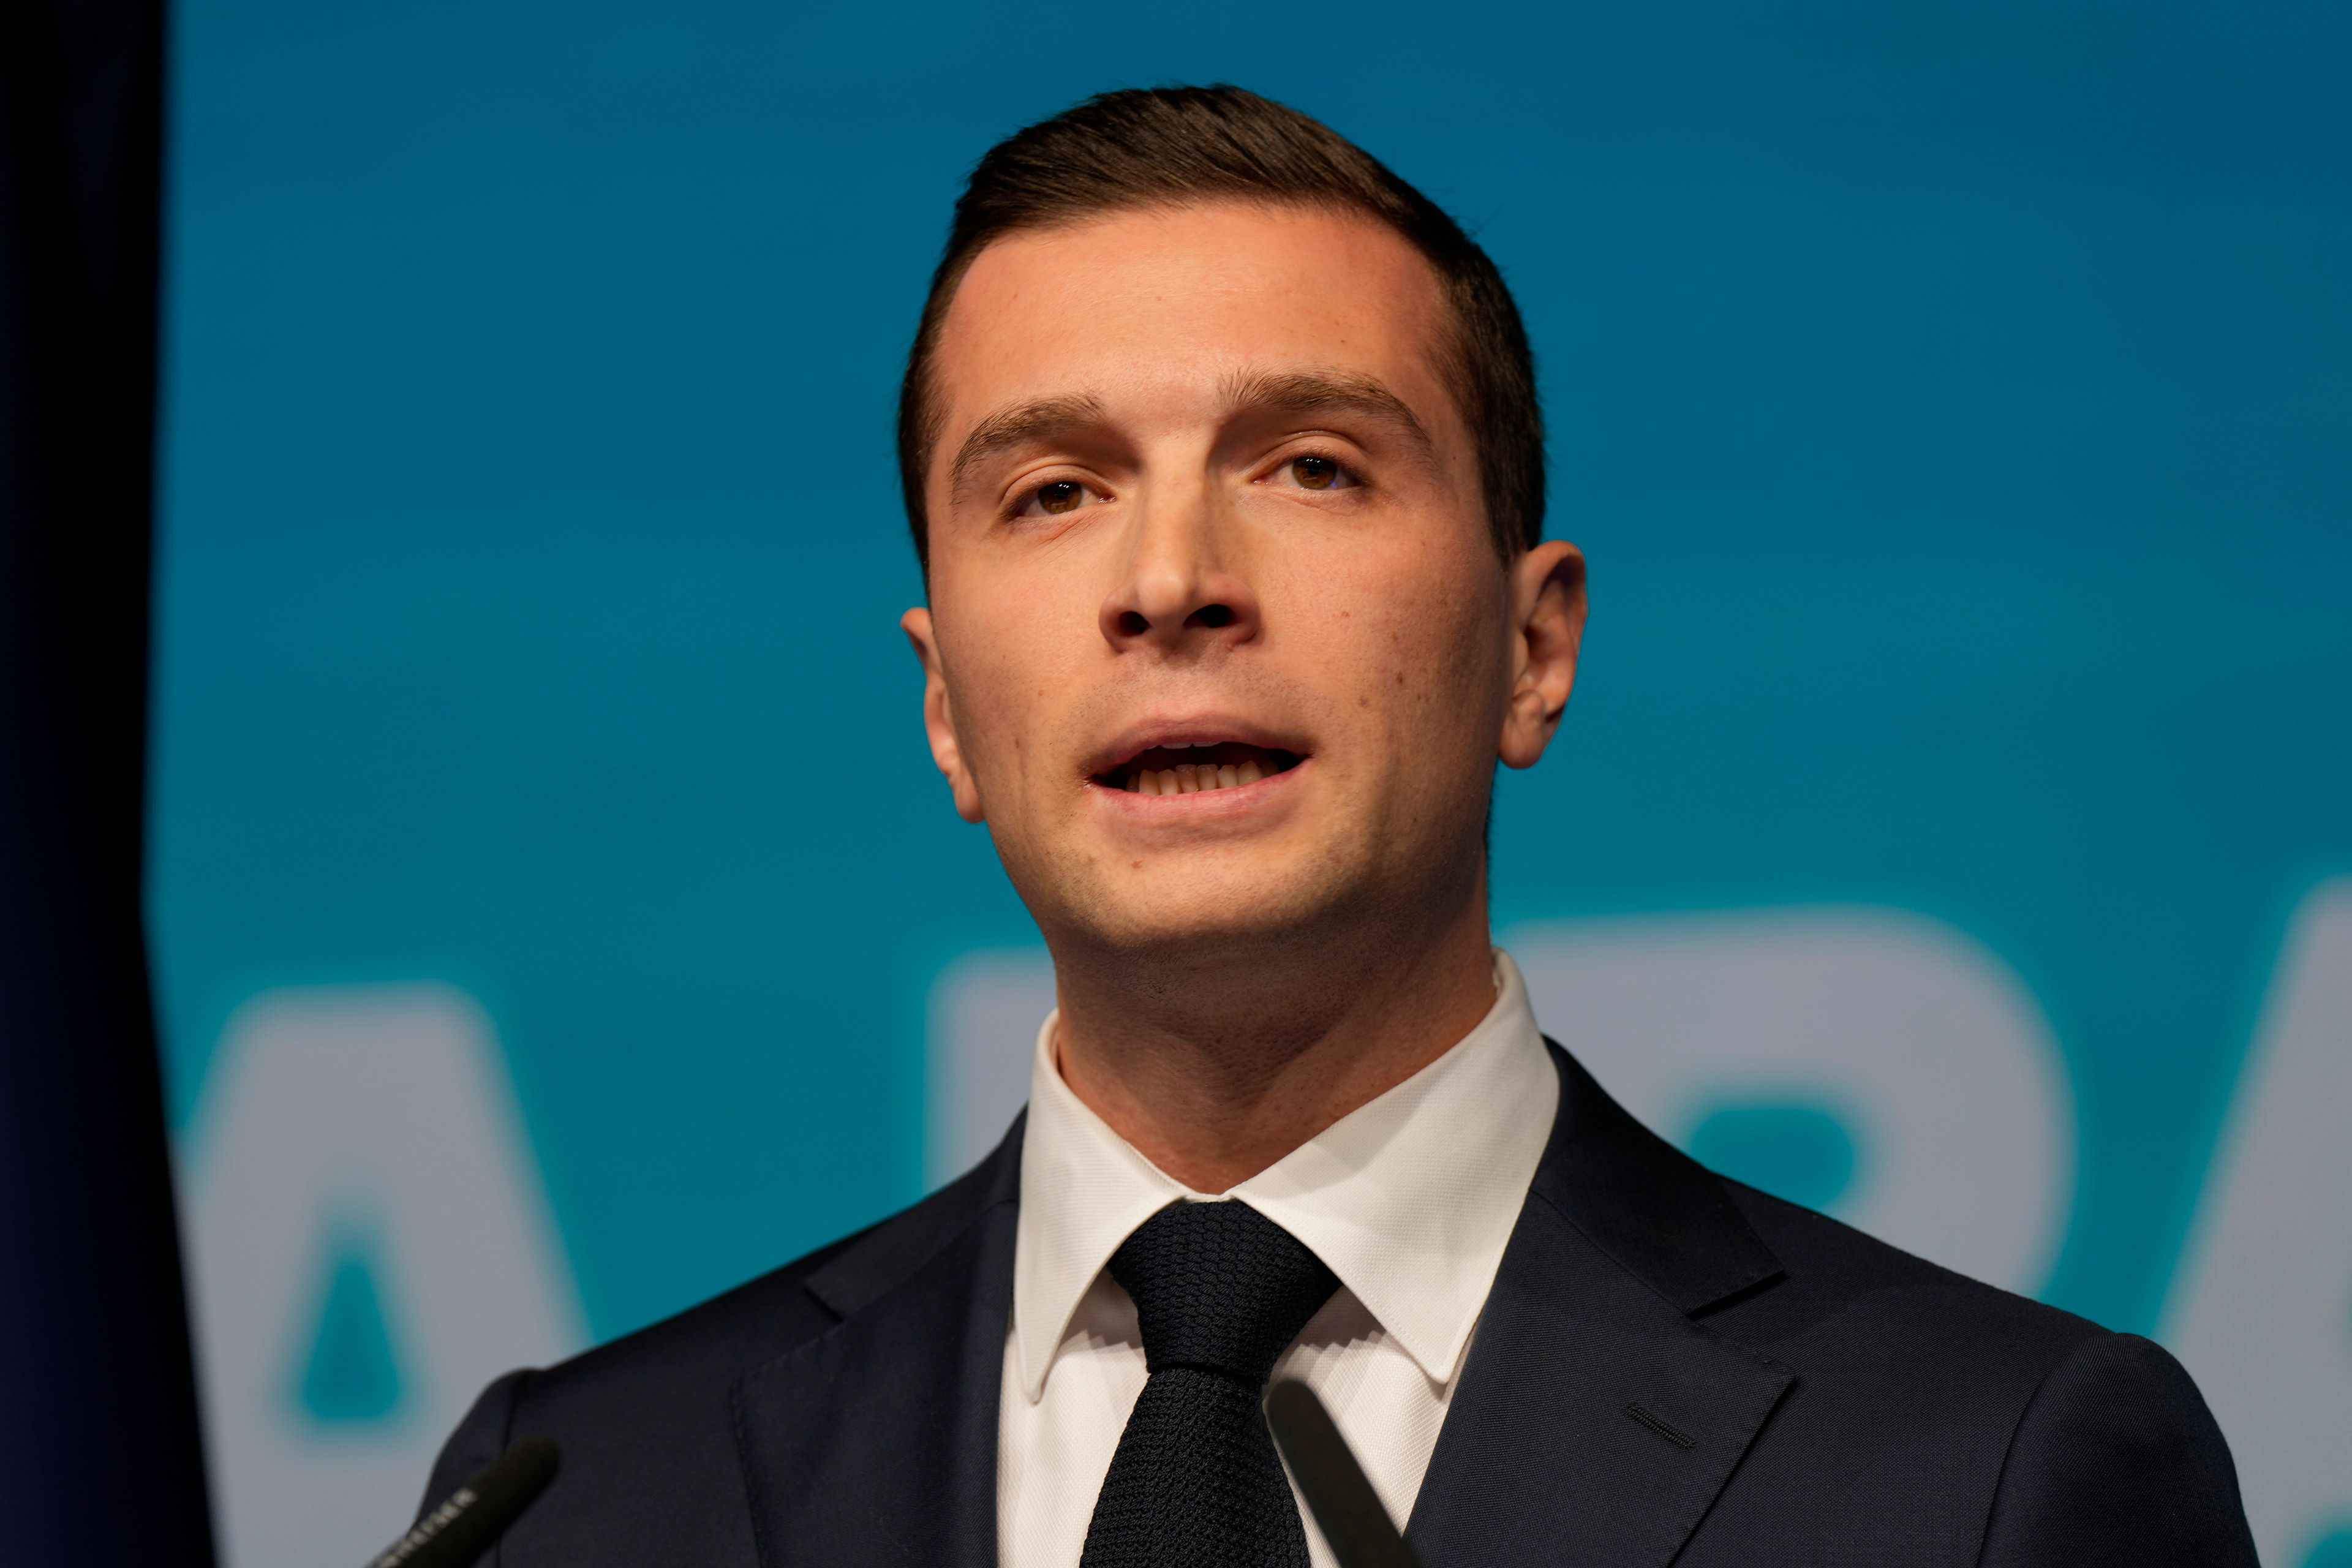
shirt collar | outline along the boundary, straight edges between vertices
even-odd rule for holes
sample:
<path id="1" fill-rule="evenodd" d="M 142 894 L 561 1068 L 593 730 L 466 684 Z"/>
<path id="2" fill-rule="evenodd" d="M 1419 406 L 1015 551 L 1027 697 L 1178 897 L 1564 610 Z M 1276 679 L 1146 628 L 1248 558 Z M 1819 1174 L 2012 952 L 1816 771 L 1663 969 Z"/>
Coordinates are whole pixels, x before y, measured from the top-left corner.
<path id="1" fill-rule="evenodd" d="M 1514 963 L 1496 950 L 1496 1001 L 1483 1020 L 1446 1054 L 1222 1196 L 1246 1202 L 1311 1247 L 1433 1382 L 1449 1383 L 1459 1365 L 1554 1122 L 1560 1088 Z M 1031 1098 L 1023 1147 L 1013 1310 L 1024 1394 L 1036 1402 L 1080 1300 L 1129 1233 L 1172 1200 L 1209 1201 L 1160 1171 L 1080 1101 L 1060 1076 L 1054 1058 L 1055 1013 L 1043 1024 L 1033 1059 Z"/>

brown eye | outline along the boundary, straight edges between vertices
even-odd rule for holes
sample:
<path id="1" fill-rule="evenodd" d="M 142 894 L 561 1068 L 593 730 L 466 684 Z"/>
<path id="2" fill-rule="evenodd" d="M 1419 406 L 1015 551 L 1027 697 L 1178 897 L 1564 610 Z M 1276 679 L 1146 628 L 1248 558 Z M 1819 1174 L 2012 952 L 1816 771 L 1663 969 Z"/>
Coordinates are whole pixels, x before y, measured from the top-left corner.
<path id="1" fill-rule="evenodd" d="M 1321 490 L 1335 488 L 1341 477 L 1341 471 L 1338 464 L 1326 458 L 1307 456 L 1295 458 L 1290 465 L 1293 477 L 1302 488 Z"/>
<path id="2" fill-rule="evenodd" d="M 1072 481 L 1057 481 L 1042 486 L 1035 493 L 1036 501 L 1041 510 L 1050 515 L 1062 515 L 1073 510 L 1082 504 L 1086 492 L 1084 485 Z"/>

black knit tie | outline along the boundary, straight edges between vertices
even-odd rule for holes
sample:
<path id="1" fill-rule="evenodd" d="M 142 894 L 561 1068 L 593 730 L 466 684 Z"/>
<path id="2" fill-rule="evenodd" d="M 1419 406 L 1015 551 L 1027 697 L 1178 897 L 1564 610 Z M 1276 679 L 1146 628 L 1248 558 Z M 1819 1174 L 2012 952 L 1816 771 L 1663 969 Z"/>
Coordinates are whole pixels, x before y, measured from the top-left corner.
<path id="1" fill-rule="evenodd" d="M 1150 1374 L 1122 1434 L 1091 1519 L 1080 1568 L 1307 1568 L 1310 1560 L 1303 1525 L 1259 1406 L 1276 1361 L 1337 1288 L 1338 1278 L 1287 1231 L 1239 1201 L 1172 1204 L 1141 1226 L 1111 1258 L 1108 1270 L 1136 1303 Z"/>

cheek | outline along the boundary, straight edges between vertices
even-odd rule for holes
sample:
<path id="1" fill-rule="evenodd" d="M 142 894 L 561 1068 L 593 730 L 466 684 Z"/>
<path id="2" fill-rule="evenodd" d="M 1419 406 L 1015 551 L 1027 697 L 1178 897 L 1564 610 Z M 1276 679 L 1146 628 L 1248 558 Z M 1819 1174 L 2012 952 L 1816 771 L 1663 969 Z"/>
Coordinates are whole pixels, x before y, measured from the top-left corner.
<path id="1" fill-rule="evenodd" d="M 998 658 L 985 666 L 973 682 L 974 709 L 960 718 L 974 774 L 990 795 L 992 809 L 1001 811 L 1013 805 L 1041 717 L 1034 679 L 1012 662 Z"/>
<path id="2" fill-rule="evenodd" d="M 1066 727 L 1066 709 L 1076 678 L 1074 654 L 1055 618 L 1022 609 L 1024 595 L 1014 593 L 981 595 L 959 604 L 951 618 L 942 622 L 942 646 L 950 673 L 950 690 L 960 741 L 968 763 L 989 798 L 992 814 L 1014 808 L 1024 792 L 1024 779 Z"/>
<path id="3" fill-rule="evenodd" d="M 1357 562 L 1358 570 L 1342 579 L 1326 574 L 1316 587 L 1324 633 L 1316 660 L 1328 670 L 1335 693 L 1345 693 L 1345 705 L 1370 724 L 1388 731 L 1394 742 L 1426 748 L 1456 732 L 1487 749 L 1495 737 L 1482 733 L 1499 707 L 1502 586 L 1486 561 L 1467 569 L 1440 552 L 1403 551 L 1386 560 Z"/>

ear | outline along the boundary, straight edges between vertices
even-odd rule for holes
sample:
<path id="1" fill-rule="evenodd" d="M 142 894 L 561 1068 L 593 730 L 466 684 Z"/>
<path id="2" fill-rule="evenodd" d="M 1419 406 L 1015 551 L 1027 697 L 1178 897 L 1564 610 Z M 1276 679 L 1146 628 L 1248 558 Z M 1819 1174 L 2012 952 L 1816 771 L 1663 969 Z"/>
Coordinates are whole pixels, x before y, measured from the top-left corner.
<path id="1" fill-rule="evenodd" d="M 1560 721 L 1573 685 L 1587 608 L 1585 561 L 1579 549 L 1564 542 L 1544 542 L 1524 554 L 1510 572 L 1512 684 L 1498 748 L 1499 760 L 1514 768 L 1530 768 L 1540 759 Z"/>
<path id="2" fill-rule="evenodd" d="M 964 821 L 978 824 L 985 819 L 977 784 L 963 759 L 953 719 L 949 689 L 929 610 L 919 606 L 905 612 L 900 624 L 925 673 L 924 723 L 935 763 L 950 784 L 956 809 Z"/>

